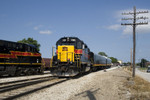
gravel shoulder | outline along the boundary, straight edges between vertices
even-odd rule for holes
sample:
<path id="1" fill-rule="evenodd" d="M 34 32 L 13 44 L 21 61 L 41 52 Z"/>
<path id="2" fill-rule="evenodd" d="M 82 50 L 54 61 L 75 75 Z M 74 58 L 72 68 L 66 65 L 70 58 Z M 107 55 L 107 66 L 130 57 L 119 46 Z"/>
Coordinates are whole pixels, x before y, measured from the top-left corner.
<path id="1" fill-rule="evenodd" d="M 126 72 L 121 68 L 113 68 L 113 70 L 107 70 L 106 72 L 102 71 L 94 72 L 76 79 L 71 79 L 62 83 L 56 85 L 52 87 L 50 87 L 46 89 L 40 90 L 36 92 L 29 95 L 24 96 L 20 98 L 17 99 L 20 100 L 129 100 L 128 91 L 124 85 L 123 84 L 125 80 L 129 77 L 129 74 Z"/>

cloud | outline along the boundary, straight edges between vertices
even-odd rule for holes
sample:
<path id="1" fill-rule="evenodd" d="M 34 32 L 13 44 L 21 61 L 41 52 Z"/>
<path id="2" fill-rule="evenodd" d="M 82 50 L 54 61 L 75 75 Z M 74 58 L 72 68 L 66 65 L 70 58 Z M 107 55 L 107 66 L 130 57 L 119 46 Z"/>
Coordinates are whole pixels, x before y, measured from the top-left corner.
<path id="1" fill-rule="evenodd" d="M 116 24 L 114 25 L 108 26 L 107 28 L 111 30 L 116 30 L 114 31 L 120 30 L 121 26 L 122 25 Z"/>
<path id="2" fill-rule="evenodd" d="M 116 24 L 108 26 L 107 29 L 113 30 L 115 31 L 122 30 L 122 33 L 125 34 L 131 34 L 133 33 L 133 29 L 132 26 L 122 26 L 119 24 L 124 23 L 133 23 L 133 21 L 131 20 L 126 20 L 124 21 L 120 19 L 125 18 L 133 18 L 133 16 L 131 15 L 122 15 L 122 13 L 126 12 L 124 13 L 133 12 L 133 9 L 128 9 L 126 10 L 122 10 L 118 11 L 115 13 L 116 23 L 120 23 L 118 24 Z M 140 34 L 149 33 L 150 33 L 150 14 L 150 10 L 148 9 L 138 9 L 136 10 L 137 12 L 142 11 L 148 11 L 149 13 L 147 13 L 137 14 L 137 17 L 143 17 L 141 16 L 146 17 L 148 17 L 149 19 L 144 20 L 142 19 L 137 20 L 137 23 L 142 22 L 148 22 L 148 25 L 138 25 L 136 28 L 136 32 Z"/>
<path id="3" fill-rule="evenodd" d="M 44 30 L 39 32 L 41 34 L 49 34 L 47 35 L 52 34 L 52 31 L 48 30 Z"/>
<path id="4" fill-rule="evenodd" d="M 124 26 L 123 29 L 123 34 L 132 34 L 133 33 L 133 29 L 132 26 Z"/>
<path id="5" fill-rule="evenodd" d="M 34 27 L 34 30 L 38 30 L 38 27 Z"/>
<path id="6" fill-rule="evenodd" d="M 35 30 L 37 30 L 41 28 L 42 27 L 44 26 L 42 25 L 37 25 L 39 26 L 35 26 L 34 29 Z"/>
<path id="7" fill-rule="evenodd" d="M 148 25 L 138 25 L 136 28 L 136 33 L 143 34 L 150 33 L 150 21 Z M 123 34 L 132 34 L 133 32 L 133 27 L 131 26 L 125 26 L 123 29 Z"/>
<path id="8" fill-rule="evenodd" d="M 52 34 L 52 31 L 47 28 L 43 25 L 38 25 L 33 28 L 35 31 L 40 31 L 37 33 L 44 34 L 49 34 L 47 35 Z"/>

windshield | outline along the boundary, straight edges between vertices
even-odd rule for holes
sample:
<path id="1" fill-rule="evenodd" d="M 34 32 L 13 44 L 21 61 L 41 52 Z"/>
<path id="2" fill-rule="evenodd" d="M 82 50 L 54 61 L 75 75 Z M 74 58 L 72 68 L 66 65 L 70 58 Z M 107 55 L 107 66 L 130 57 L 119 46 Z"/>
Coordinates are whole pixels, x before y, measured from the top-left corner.
<path id="1" fill-rule="evenodd" d="M 61 45 L 74 45 L 76 48 L 76 43 L 74 42 L 62 42 L 60 43 L 56 46 Z"/>

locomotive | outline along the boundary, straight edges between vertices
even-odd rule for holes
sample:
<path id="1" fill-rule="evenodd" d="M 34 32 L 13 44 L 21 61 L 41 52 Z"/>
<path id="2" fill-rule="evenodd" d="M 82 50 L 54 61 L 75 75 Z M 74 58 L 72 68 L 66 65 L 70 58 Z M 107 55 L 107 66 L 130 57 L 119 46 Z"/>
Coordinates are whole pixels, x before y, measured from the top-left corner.
<path id="1" fill-rule="evenodd" d="M 52 57 L 50 70 L 53 75 L 56 76 L 74 76 L 78 74 L 81 74 L 87 71 L 95 71 L 99 68 L 107 68 L 111 66 L 111 59 L 108 58 L 103 56 L 97 55 L 90 51 L 89 47 L 81 40 L 79 38 L 75 37 L 62 37 L 64 38 L 60 38 L 56 43 L 56 54 Z"/>
<path id="2" fill-rule="evenodd" d="M 33 45 L 20 43 L 3 40 L 0 40 L 0 76 L 3 75 L 7 74 L 8 75 L 12 76 L 17 75 L 17 76 L 22 74 L 27 75 L 40 73 L 41 71 L 41 55 L 37 50 L 37 48 Z"/>

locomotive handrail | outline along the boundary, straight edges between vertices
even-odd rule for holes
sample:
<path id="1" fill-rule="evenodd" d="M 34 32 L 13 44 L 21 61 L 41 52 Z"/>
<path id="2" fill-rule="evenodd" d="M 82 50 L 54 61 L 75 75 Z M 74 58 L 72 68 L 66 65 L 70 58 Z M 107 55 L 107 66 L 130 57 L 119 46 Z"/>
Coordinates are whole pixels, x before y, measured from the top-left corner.
<path id="1" fill-rule="evenodd" d="M 67 52 L 67 57 L 66 57 L 68 61 L 68 54 L 71 53 L 71 57 L 72 57 L 71 61 L 73 62 L 73 52 Z"/>
<path id="2" fill-rule="evenodd" d="M 52 63 L 54 55 L 53 57 L 52 55 L 52 58 L 50 62 L 50 67 L 52 67 Z"/>
<path id="3" fill-rule="evenodd" d="M 81 55 L 76 54 L 78 55 L 76 55 L 77 67 L 81 67 L 80 56 Z"/>

